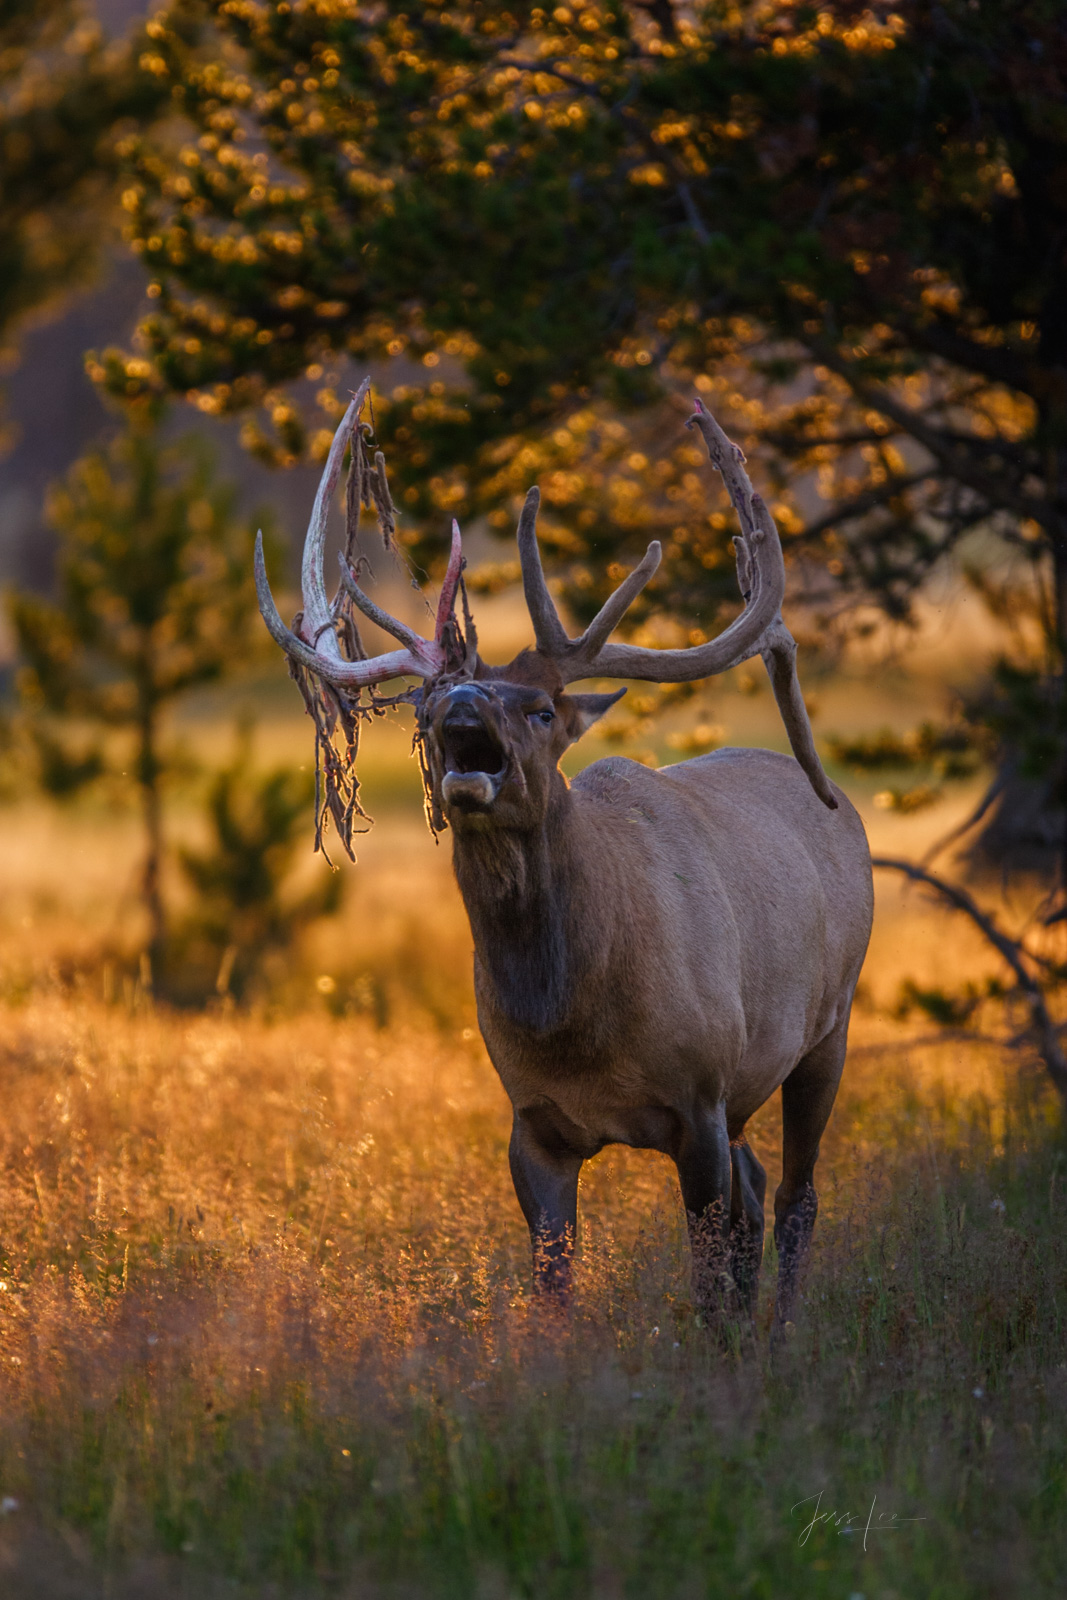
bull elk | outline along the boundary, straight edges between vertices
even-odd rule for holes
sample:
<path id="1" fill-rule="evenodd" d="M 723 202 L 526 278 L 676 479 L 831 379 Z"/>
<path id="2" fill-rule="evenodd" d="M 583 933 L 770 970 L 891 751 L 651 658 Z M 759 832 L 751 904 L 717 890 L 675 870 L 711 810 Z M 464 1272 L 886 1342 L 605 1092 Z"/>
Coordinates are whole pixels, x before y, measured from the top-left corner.
<path id="1" fill-rule="evenodd" d="M 843 1067 L 851 1003 L 871 930 L 872 894 L 869 853 L 860 817 L 821 769 L 795 672 L 796 645 L 780 618 L 786 571 L 774 520 L 745 475 L 742 456 L 698 400 L 688 425 L 699 430 L 731 496 L 742 530 L 734 542 L 745 609 L 719 637 L 690 649 L 648 649 L 609 637 L 660 561 L 656 542 L 578 638 L 566 634 L 543 576 L 536 535 L 539 490 L 530 489 L 517 529 L 522 578 L 536 643 L 499 668 L 481 661 L 463 592 L 464 626 L 454 612 L 464 567 L 457 525 L 431 640 L 375 607 L 344 556 L 337 598 L 328 602 L 322 574 L 326 516 L 349 440 L 358 441 L 365 383 L 339 427 L 319 491 L 303 556 L 303 611 L 287 629 L 272 600 L 258 543 L 256 572 L 261 611 L 294 672 L 351 717 L 364 689 L 407 674 L 422 681 L 413 692 L 431 815 L 452 831 L 454 870 L 472 927 L 479 1028 L 514 1110 L 509 1165 L 532 1239 L 536 1289 L 565 1300 L 570 1287 L 581 1165 L 611 1142 L 660 1151 L 675 1161 L 689 1226 L 695 1299 L 709 1316 L 754 1311 L 763 1246 L 765 1173 L 744 1136 L 747 1120 L 781 1087 L 784 1172 L 775 1199 L 776 1327 L 791 1320 L 816 1214 L 814 1168 Z M 624 693 L 568 693 L 569 684 L 592 677 L 679 683 L 720 673 L 759 653 L 764 659 L 796 760 L 761 749 L 722 749 L 656 771 L 621 756 L 598 760 L 568 784 L 559 759 Z M 368 658 L 353 626 L 353 607 L 394 637 L 400 649 Z"/>

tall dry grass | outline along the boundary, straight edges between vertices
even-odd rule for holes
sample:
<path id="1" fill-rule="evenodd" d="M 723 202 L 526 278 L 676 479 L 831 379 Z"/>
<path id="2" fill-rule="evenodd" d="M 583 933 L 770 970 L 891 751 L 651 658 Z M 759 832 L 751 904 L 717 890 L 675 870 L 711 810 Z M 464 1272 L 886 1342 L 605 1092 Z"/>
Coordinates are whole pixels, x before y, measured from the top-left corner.
<path id="1" fill-rule="evenodd" d="M 447 862 L 411 813 L 391 813 L 366 843 L 347 907 L 279 970 L 259 1011 L 182 1015 L 161 1009 L 116 957 L 134 914 L 128 819 L 98 807 L 63 815 L 9 806 L 0 829 L 0 1417 L 0 1595 L 38 1600 L 190 1596 L 510 1596 L 912 1600 L 1060 1595 L 1067 1562 L 1067 1246 L 1061 1221 L 1067 1174 L 1057 1110 L 1031 1057 L 893 1016 L 903 977 L 950 987 L 994 967 L 978 937 L 891 883 L 879 883 L 879 916 L 845 1080 L 820 1161 L 821 1216 L 797 1336 L 772 1365 L 765 1343 L 775 1258 L 770 1244 L 756 1336 L 711 1343 L 689 1300 L 683 1219 L 670 1164 L 651 1154 L 610 1149 L 585 1169 L 578 1297 L 570 1319 L 548 1317 L 530 1302 L 527 1239 L 507 1174 L 508 1107 L 474 1029 L 467 933 Z M 778 1106 L 767 1106 L 751 1130 L 773 1187 L 777 1177 Z M 873 814 L 879 849 L 911 851 L 897 820 Z"/>
<path id="2" fill-rule="evenodd" d="M 1035 1596 L 1062 1592 L 1067 1512 L 1067 1250 L 1061 1225 L 1064 1153 L 1034 1069 L 1005 1083 L 991 1051 L 958 1043 L 911 1052 L 857 1047 L 824 1150 L 817 1242 L 798 1336 L 773 1367 L 763 1342 L 770 1308 L 766 1283 L 758 1336 L 724 1351 L 709 1341 L 689 1302 L 682 1217 L 669 1164 L 652 1155 L 610 1150 L 586 1169 L 578 1301 L 568 1322 L 543 1315 L 529 1300 L 526 1238 L 506 1173 L 507 1107 L 478 1041 L 420 1022 L 380 1031 L 370 1018 L 337 1019 L 324 1007 L 272 1021 L 222 1015 L 185 1018 L 54 990 L 0 1008 L 4 1116 L 0 1133 L 0 1496 L 0 1588 L 10 1596 L 368 1594 L 468 1595 Z M 769 1106 L 753 1132 L 774 1180 L 776 1116 Z M 822 1512 L 853 1513 L 855 1531 L 821 1522 L 802 1538 L 819 1493 Z M 983 1068 L 986 1090 L 963 1091 L 958 1082 L 962 1057 Z"/>

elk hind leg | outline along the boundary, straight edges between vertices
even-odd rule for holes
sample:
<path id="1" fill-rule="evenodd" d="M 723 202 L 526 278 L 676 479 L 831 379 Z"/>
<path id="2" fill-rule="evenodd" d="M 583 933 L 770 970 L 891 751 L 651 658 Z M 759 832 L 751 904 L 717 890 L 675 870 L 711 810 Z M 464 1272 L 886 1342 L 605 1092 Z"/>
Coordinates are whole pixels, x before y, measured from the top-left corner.
<path id="1" fill-rule="evenodd" d="M 844 1064 L 848 1022 L 848 1013 L 829 1035 L 802 1058 L 782 1086 L 783 1134 L 783 1177 L 776 1193 L 774 1235 L 778 1253 L 778 1274 L 774 1328 L 778 1334 L 793 1320 L 802 1272 L 812 1237 L 818 1206 L 813 1177 L 822 1135 L 832 1110 Z"/>
<path id="2" fill-rule="evenodd" d="M 755 1314 L 764 1241 L 764 1201 L 766 1190 L 766 1173 L 747 1141 L 741 1139 L 730 1145 L 732 1176 L 729 1245 L 730 1269 L 742 1311 L 751 1319 Z"/>

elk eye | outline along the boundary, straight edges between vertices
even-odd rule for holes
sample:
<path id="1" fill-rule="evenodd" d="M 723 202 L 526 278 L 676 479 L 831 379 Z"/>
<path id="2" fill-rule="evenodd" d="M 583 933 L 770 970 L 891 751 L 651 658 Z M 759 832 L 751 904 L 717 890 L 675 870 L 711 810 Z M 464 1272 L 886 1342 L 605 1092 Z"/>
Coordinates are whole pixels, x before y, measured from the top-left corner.
<path id="1" fill-rule="evenodd" d="M 547 725 L 551 724 L 555 716 L 553 710 L 547 709 L 528 714 L 531 721 L 536 720 L 540 720 L 543 724 Z"/>

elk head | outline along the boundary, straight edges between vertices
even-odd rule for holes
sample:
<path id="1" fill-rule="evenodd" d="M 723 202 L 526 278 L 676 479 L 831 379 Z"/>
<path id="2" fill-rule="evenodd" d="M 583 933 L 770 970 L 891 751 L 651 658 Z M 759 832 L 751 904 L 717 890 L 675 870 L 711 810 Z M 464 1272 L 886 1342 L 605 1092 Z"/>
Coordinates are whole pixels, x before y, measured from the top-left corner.
<path id="1" fill-rule="evenodd" d="M 568 695 L 555 672 L 532 652 L 509 667 L 484 669 L 489 676 L 459 683 L 439 682 L 427 687 L 419 712 L 420 727 L 427 754 L 432 801 L 458 833 L 479 831 L 490 825 L 520 830 L 538 826 L 546 814 L 553 784 L 560 781 L 558 762 L 567 748 L 626 692 Z"/>
<path id="2" fill-rule="evenodd" d="M 626 692 L 568 694 L 568 685 L 588 677 L 675 682 L 707 678 L 762 654 L 793 750 L 820 799 L 831 809 L 837 804 L 817 756 L 795 670 L 796 645 L 780 617 L 786 573 L 777 529 L 762 498 L 752 490 L 740 449 L 731 443 L 698 399 L 687 426 L 698 428 L 731 496 L 742 530 L 734 542 L 745 609 L 720 636 L 689 649 L 650 649 L 611 641 L 610 635 L 659 565 L 661 548 L 656 541 L 579 637 L 567 636 L 543 576 L 536 535 L 539 490 L 530 489 L 519 521 L 518 540 L 524 591 L 537 642 L 504 667 L 482 662 L 462 586 L 463 559 L 457 523 L 431 640 L 422 637 L 375 605 L 361 589 L 349 561 L 341 557 L 341 586 L 329 602 L 322 571 L 326 518 L 350 437 L 354 439 L 370 380 L 357 393 L 337 430 L 313 509 L 302 562 L 303 610 L 289 629 L 277 613 L 266 578 L 261 538 L 256 546 L 256 578 L 260 607 L 267 626 L 300 676 L 314 678 L 343 717 L 359 710 L 363 691 L 404 675 L 422 679 L 422 689 L 406 697 L 416 705 L 431 826 L 451 825 L 459 832 L 537 827 L 546 812 L 553 786 L 564 783 L 557 765 L 565 750 Z M 351 607 L 396 639 L 401 648 L 375 657 L 365 655 Z M 457 595 L 463 596 L 465 628 L 455 616 Z"/>

